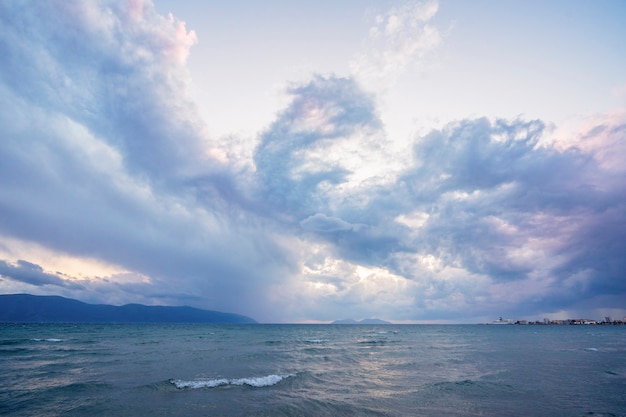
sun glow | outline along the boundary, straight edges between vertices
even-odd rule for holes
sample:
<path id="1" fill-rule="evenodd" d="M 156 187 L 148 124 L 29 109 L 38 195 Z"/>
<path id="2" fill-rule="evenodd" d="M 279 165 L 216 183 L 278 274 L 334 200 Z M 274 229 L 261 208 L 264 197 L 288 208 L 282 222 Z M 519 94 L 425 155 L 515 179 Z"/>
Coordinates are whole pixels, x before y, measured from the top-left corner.
<path id="1" fill-rule="evenodd" d="M 17 261 L 22 260 L 41 266 L 44 271 L 58 275 L 60 278 L 73 281 L 80 280 L 95 280 L 99 277 L 112 277 L 131 272 L 122 267 L 93 258 L 87 257 L 81 257 L 53 250 L 37 243 L 22 240 L 0 235 L 0 258 Z"/>

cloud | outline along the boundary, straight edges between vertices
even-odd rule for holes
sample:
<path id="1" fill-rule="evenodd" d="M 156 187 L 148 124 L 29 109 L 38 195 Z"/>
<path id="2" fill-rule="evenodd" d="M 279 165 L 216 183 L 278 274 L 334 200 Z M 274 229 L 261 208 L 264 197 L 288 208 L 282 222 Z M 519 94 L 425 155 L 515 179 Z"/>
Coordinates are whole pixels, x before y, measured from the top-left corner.
<path id="1" fill-rule="evenodd" d="M 316 213 L 300 222 L 301 226 L 306 230 L 311 231 L 324 232 L 351 231 L 360 226 L 351 224 L 337 217 L 331 217 L 321 213 Z"/>
<path id="2" fill-rule="evenodd" d="M 374 180 L 381 175 L 381 167 L 376 164 L 380 156 L 376 152 L 384 143 L 384 138 L 381 134 L 381 125 L 376 114 L 373 99 L 358 86 L 353 79 L 316 76 L 306 84 L 292 87 L 290 91 L 294 99 L 261 136 L 260 142 L 255 151 L 254 161 L 261 194 L 257 198 L 264 200 L 274 208 L 304 217 L 327 209 L 327 201 L 314 199 L 317 191 L 335 187 L 339 184 L 349 187 L 357 186 L 366 179 Z"/>
<path id="3" fill-rule="evenodd" d="M 416 166 L 402 178 L 402 194 L 410 197 L 412 209 L 427 214 L 426 220 L 418 225 L 419 234 L 408 236 L 414 249 L 436 253 L 446 264 L 460 266 L 469 273 L 486 275 L 494 282 L 508 283 L 521 280 L 537 288 L 532 298 L 550 300 L 588 291 L 588 295 L 596 290 L 613 293 L 625 291 L 616 270 L 626 265 L 618 254 L 626 231 L 617 219 L 623 217 L 624 195 L 624 181 L 613 181 L 612 170 L 588 154 L 574 148 L 562 151 L 537 146 L 544 127 L 540 122 L 504 121 L 490 122 L 484 119 L 458 122 L 421 138 L 415 145 Z M 598 287 L 594 290 L 592 284 L 584 289 L 568 288 L 568 281 L 583 271 Z"/>
<path id="4" fill-rule="evenodd" d="M 352 268 L 383 268 L 388 273 L 409 281 L 403 291 L 413 294 L 411 307 L 394 309 L 391 301 L 385 306 L 404 318 L 447 316 L 471 311 L 475 314 L 487 314 L 494 309 L 521 311 L 525 309 L 540 311 L 569 305 L 582 298 L 626 294 L 626 288 L 618 273 L 626 266 L 623 259 L 625 187 L 623 176 L 618 181 L 613 166 L 595 152 L 585 152 L 578 148 L 558 149 L 540 145 L 546 132 L 540 121 L 474 119 L 458 121 L 415 140 L 414 161 L 394 183 L 360 190 L 368 195 L 365 206 L 336 207 L 342 218 L 317 213 L 302 223 L 310 231 L 319 231 L 318 237 L 328 245 L 314 256 L 325 260 L 307 263 L 305 279 L 322 300 L 316 304 L 348 302 L 355 284 L 346 271 L 329 269 L 328 260 L 337 257 Z M 619 131 L 618 124 L 595 129 L 585 135 L 587 141 L 597 141 L 597 150 L 609 146 L 615 138 L 605 133 Z M 367 228 L 355 231 L 349 226 L 367 219 Z M 323 201 L 328 196 L 316 189 L 315 198 Z"/>
<path id="5" fill-rule="evenodd" d="M 69 2 L 60 7 L 56 3 L 18 5 L 12 2 L 4 2 L 0 10 L 5 31 L 0 46 L 5 62 L 0 71 L 5 86 L 29 105 L 52 116 L 60 114 L 85 127 L 94 135 L 120 151 L 127 169 L 141 173 L 154 180 L 187 174 L 193 164 L 195 155 L 201 155 L 201 139 L 198 134 L 201 122 L 196 118 L 194 106 L 184 97 L 190 81 L 184 65 L 190 48 L 196 41 L 195 33 L 186 31 L 184 22 L 158 16 L 149 2 L 97 2 Z"/>
<path id="6" fill-rule="evenodd" d="M 183 33 L 183 24 L 157 15 L 149 2 L 121 3 L 112 2 L 70 3 L 61 7 L 55 3 L 19 5 L 8 2 L 0 5 L 0 15 L 6 30 L 0 45 L 7 59 L 0 70 L 0 102 L 5 109 L 0 116 L 3 140 L 0 150 L 0 231 L 11 238 L 38 243 L 60 254 L 72 254 L 78 258 L 94 258 L 148 278 L 140 285 L 144 294 L 205 294 L 195 305 L 228 311 L 249 309 L 263 284 L 258 275 L 279 276 L 287 260 L 275 267 L 285 255 L 272 240 L 272 233 L 237 225 L 231 217 L 246 216 L 236 189 L 228 188 L 235 180 L 210 154 L 211 142 L 204 136 L 203 121 L 197 119 L 185 91 L 188 78 L 184 65 L 184 53 L 193 42 L 190 32 Z M 132 301 L 133 293 L 119 293 L 119 302 Z M 241 266 L 240 258 L 249 259 L 247 268 Z"/>
<path id="7" fill-rule="evenodd" d="M 626 110 L 617 110 L 604 115 L 597 115 L 583 121 L 577 129 L 558 129 L 550 145 L 562 151 L 574 151 L 578 150 L 590 155 L 609 173 L 620 176 L 626 169 L 621 162 L 621 157 L 626 151 L 626 145 L 623 140 L 626 129 Z"/>
<path id="8" fill-rule="evenodd" d="M 18 260 L 16 264 L 7 263 L 6 261 L 0 260 L 0 276 L 14 280 L 30 284 L 36 286 L 42 286 L 49 285 L 79 289 L 84 288 L 79 284 L 77 283 L 53 273 L 48 273 L 44 271 L 42 267 L 24 260 Z"/>
<path id="9" fill-rule="evenodd" d="M 396 320 L 424 320 L 474 318 L 509 312 L 521 315 L 594 306 L 619 310 L 626 288 L 620 274 L 624 270 L 626 194 L 624 175 L 624 112 L 615 112 L 591 121 L 578 131 L 548 131 L 541 120 L 464 119 L 413 138 L 399 157 L 379 113 L 379 97 L 367 92 L 361 76 L 316 75 L 288 89 L 291 101 L 259 135 L 247 163 L 221 158 L 188 97 L 189 77 L 184 64 L 197 37 L 178 20 L 158 15 L 150 2 L 102 2 L 0 4 L 0 20 L 4 28 L 0 52 L 5 59 L 0 69 L 0 255 L 1 290 L 54 291 L 92 302 L 185 304 L 250 315 L 261 321 L 310 320 L 376 316 Z M 387 77 L 405 70 L 424 52 L 436 45 L 427 25 L 437 11 L 436 2 L 396 8 L 380 16 L 370 34 L 382 44 L 376 59 L 359 68 Z M 97 265 L 77 274 L 76 265 Z"/>
<path id="10" fill-rule="evenodd" d="M 358 55 L 351 63 L 351 69 L 356 78 L 364 80 L 369 83 L 379 83 L 383 80 L 387 83 L 391 83 L 427 53 L 436 47 L 441 43 L 441 35 L 438 29 L 428 22 L 436 15 L 438 8 L 438 1 L 419 2 L 411 1 L 390 9 L 385 13 L 377 15 L 374 23 L 369 32 L 369 47 L 367 51 Z"/>

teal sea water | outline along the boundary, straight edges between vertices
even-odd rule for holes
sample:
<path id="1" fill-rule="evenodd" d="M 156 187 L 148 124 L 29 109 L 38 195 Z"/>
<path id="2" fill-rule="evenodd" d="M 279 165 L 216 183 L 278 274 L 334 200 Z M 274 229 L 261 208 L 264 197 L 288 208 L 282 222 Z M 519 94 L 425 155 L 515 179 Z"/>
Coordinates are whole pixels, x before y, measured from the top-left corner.
<path id="1" fill-rule="evenodd" d="M 52 324 L 0 324 L 0 415 L 7 416 L 626 416 L 626 326 L 355 325 L 268 325 Z"/>

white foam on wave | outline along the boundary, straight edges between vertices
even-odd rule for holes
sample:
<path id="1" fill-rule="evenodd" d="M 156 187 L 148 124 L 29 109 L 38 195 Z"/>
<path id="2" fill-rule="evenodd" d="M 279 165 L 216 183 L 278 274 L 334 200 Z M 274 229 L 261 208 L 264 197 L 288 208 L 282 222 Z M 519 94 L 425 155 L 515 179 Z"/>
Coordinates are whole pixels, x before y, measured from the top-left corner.
<path id="1" fill-rule="evenodd" d="M 35 338 L 31 340 L 37 342 L 45 341 L 50 342 L 59 342 L 63 341 L 63 339 L 55 338 L 39 339 L 41 338 Z"/>
<path id="2" fill-rule="evenodd" d="M 315 344 L 323 344 L 328 342 L 328 340 L 326 339 L 310 339 L 312 340 L 307 340 L 306 343 Z"/>
<path id="3" fill-rule="evenodd" d="M 586 348 L 583 350 L 590 351 L 598 351 L 598 348 L 592 347 L 588 347 L 590 348 Z"/>
<path id="4" fill-rule="evenodd" d="M 296 376 L 293 374 L 286 375 L 269 375 L 261 377 L 253 377 L 234 379 L 219 378 L 215 379 L 211 379 L 201 378 L 187 381 L 183 380 L 170 380 L 171 383 L 180 389 L 214 388 L 219 386 L 232 385 L 238 385 L 236 386 L 247 385 L 253 387 L 265 387 L 274 385 L 289 377 Z"/>
<path id="5" fill-rule="evenodd" d="M 229 380 L 225 379 L 197 379 L 189 381 L 181 380 L 171 380 L 170 382 L 180 389 L 191 388 L 191 389 L 206 388 L 212 388 L 223 385 L 229 385 Z"/>

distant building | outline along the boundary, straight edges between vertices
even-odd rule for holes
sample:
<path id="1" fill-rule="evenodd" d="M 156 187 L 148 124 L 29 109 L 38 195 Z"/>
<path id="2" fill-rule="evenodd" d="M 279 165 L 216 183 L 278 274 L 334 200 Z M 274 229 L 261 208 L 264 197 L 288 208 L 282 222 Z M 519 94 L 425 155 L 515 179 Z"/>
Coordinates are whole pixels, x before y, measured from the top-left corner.
<path id="1" fill-rule="evenodd" d="M 594 325 L 599 323 L 595 320 L 589 319 L 575 319 L 571 321 L 570 324 L 577 325 Z"/>

